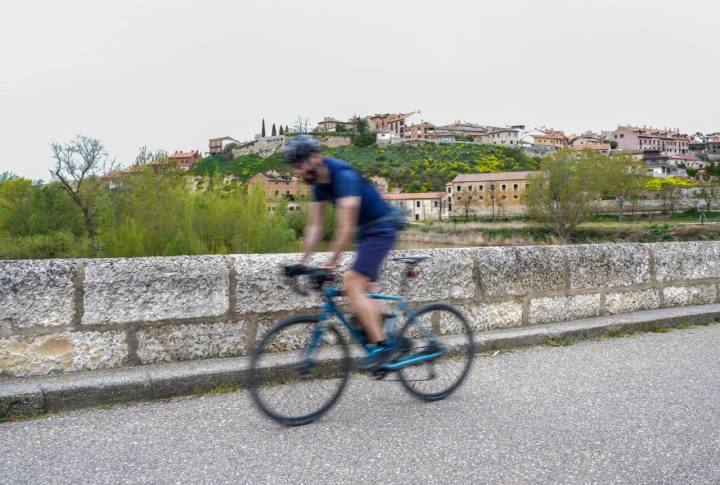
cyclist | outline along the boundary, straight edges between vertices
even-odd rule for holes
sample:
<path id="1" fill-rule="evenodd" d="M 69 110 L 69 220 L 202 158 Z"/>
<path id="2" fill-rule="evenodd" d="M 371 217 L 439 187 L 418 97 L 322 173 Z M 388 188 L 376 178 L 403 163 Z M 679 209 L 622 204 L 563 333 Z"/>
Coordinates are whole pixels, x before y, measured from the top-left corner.
<path id="1" fill-rule="evenodd" d="M 394 245 L 398 232 L 404 226 L 404 216 L 398 208 L 388 205 L 374 186 L 366 180 L 346 161 L 321 156 L 319 143 L 310 135 L 299 135 L 290 140 L 285 149 L 285 156 L 295 175 L 300 177 L 311 186 L 314 198 L 305 230 L 302 264 L 306 264 L 322 235 L 324 206 L 328 201 L 336 206 L 336 230 L 330 246 L 331 256 L 323 268 L 332 269 L 336 267 L 340 254 L 357 235 L 357 255 L 352 267 L 346 274 L 342 289 L 370 342 L 375 344 L 367 356 L 358 364 L 358 369 L 366 371 L 377 369 L 393 357 L 395 346 L 388 342 L 383 327 L 383 308 L 380 302 L 369 298 L 366 294 L 375 290 L 377 278 L 384 259 Z"/>

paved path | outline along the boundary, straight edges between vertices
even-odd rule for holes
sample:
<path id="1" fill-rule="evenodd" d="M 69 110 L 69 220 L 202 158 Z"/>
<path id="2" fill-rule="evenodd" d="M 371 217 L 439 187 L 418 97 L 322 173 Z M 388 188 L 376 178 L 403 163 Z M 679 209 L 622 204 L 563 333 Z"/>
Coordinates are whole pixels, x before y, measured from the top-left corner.
<path id="1" fill-rule="evenodd" d="M 14 483 L 407 483 L 540 483 L 545 482 L 720 483 L 720 324 L 706 327 L 581 343 L 568 347 L 531 349 L 479 359 L 469 382 L 454 396 L 443 402 L 427 404 L 412 400 L 397 383 L 376 383 L 363 376 L 355 376 L 339 405 L 321 421 L 303 428 L 284 429 L 260 417 L 250 405 L 245 392 L 117 407 L 110 410 L 84 410 L 65 415 L 0 425 L 0 483 Z"/>

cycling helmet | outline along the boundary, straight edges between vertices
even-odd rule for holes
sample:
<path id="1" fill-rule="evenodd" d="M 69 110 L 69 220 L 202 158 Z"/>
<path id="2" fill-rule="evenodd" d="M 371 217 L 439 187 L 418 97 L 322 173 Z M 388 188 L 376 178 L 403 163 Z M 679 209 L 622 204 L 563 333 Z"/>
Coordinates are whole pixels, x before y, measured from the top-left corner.
<path id="1" fill-rule="evenodd" d="M 320 145 L 314 137 L 305 134 L 301 134 L 292 138 L 286 145 L 284 151 L 285 158 L 287 163 L 292 163 L 298 160 L 306 160 L 312 153 L 321 152 Z"/>

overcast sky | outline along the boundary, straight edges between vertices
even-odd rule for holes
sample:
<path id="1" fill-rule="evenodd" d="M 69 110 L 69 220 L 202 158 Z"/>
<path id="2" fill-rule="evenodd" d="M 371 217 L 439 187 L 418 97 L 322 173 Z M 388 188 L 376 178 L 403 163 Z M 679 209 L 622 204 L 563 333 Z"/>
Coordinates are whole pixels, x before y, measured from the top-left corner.
<path id="1" fill-rule="evenodd" d="M 259 132 L 260 119 L 290 125 L 301 114 L 315 122 L 328 114 L 342 119 L 357 114 L 421 110 L 423 120 L 439 124 L 460 120 L 492 125 L 523 124 L 533 127 L 545 125 L 570 132 L 611 129 L 619 123 L 675 127 L 687 132 L 720 130 L 720 7 L 718 0 L 517 0 L 513 1 L 393 0 L 333 1 L 163 0 L 74 0 L 52 1 L 3 1 L 0 34 L 0 172 L 7 170 L 26 177 L 47 179 L 51 160 L 48 141 L 68 141 L 77 133 L 99 138 L 123 165 L 130 164 L 141 145 L 169 150 L 207 150 L 207 138 L 228 135 L 244 140 Z"/>

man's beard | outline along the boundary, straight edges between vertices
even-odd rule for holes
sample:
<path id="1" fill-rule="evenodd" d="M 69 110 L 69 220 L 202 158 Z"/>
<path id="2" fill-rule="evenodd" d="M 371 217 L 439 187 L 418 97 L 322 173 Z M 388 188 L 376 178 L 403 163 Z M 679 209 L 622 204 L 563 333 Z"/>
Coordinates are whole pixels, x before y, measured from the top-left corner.
<path id="1" fill-rule="evenodd" d="M 311 184 L 315 183 L 317 179 L 317 171 L 316 169 L 312 169 L 305 173 L 302 177 L 305 181 L 306 183 Z"/>

